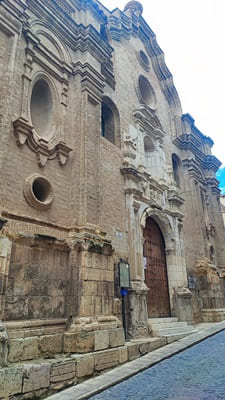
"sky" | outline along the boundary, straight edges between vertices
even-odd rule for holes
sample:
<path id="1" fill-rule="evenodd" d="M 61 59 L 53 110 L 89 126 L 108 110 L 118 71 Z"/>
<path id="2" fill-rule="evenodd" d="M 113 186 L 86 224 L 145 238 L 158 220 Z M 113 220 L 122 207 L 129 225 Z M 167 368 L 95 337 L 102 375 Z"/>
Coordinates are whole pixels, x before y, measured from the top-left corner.
<path id="1" fill-rule="evenodd" d="M 195 125 L 203 134 L 212 138 L 214 142 L 212 153 L 225 165 L 225 52 L 224 48 L 225 32 L 225 0 L 142 0 L 144 18 L 156 35 L 158 43 L 165 55 L 165 61 L 173 76 L 175 86 L 178 92 L 182 105 L 183 113 L 189 113 L 195 120 Z M 110 11 L 117 7 L 123 10 L 128 0 L 100 0 Z"/>

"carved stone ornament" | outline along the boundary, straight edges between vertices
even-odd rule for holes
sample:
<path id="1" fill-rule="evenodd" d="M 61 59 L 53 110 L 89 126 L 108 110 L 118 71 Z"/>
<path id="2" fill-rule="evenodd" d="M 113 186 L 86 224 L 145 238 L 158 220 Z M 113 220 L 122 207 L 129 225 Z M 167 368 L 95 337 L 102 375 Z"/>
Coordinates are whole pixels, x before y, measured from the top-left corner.
<path id="1" fill-rule="evenodd" d="M 50 148 L 47 141 L 43 138 L 37 139 L 33 134 L 33 126 L 29 124 L 27 120 L 21 117 L 13 122 L 14 132 L 16 139 L 17 146 L 21 146 L 27 143 L 28 147 L 37 154 L 38 163 L 40 167 L 44 167 L 49 159 L 52 160 L 56 158 L 60 166 L 65 165 L 69 157 L 69 153 L 73 150 L 62 141 L 58 142 L 55 146 Z"/>
<path id="2" fill-rule="evenodd" d="M 168 191 L 168 199 L 169 203 L 177 207 L 180 207 L 184 202 L 184 198 L 182 198 L 178 191 L 174 189 Z"/>
<path id="3" fill-rule="evenodd" d="M 88 230 L 84 228 L 78 233 L 74 234 L 73 242 L 73 246 L 78 252 L 87 251 L 93 253 L 95 253 L 107 256 L 112 256 L 114 249 L 113 249 L 111 241 L 105 238 L 105 233 L 98 230 L 94 231 L 88 231 Z"/>
<path id="4" fill-rule="evenodd" d="M 215 224 L 209 223 L 206 225 L 206 230 L 207 238 L 210 239 L 208 238 L 213 237 L 215 236 L 216 228 L 214 225 Z"/>
<path id="5" fill-rule="evenodd" d="M 150 108 L 143 104 L 140 104 L 138 108 L 133 111 L 133 118 L 135 123 L 139 126 L 141 130 L 152 136 L 155 140 L 159 140 L 159 142 L 162 142 L 162 140 L 165 134 L 159 120 L 154 111 L 153 112 Z"/>
<path id="6" fill-rule="evenodd" d="M 26 144 L 37 156 L 38 163 L 40 167 L 44 167 L 49 160 L 57 159 L 60 166 L 64 165 L 67 161 L 71 150 L 66 144 L 62 142 L 64 129 L 64 122 L 63 118 L 67 104 L 69 81 L 69 77 L 72 72 L 71 61 L 68 56 L 64 45 L 52 35 L 51 31 L 42 24 L 34 20 L 29 24 L 29 29 L 25 26 L 23 32 L 27 45 L 25 51 L 25 55 L 24 72 L 22 76 L 22 88 L 21 109 L 17 119 L 13 123 L 14 132 L 16 139 L 17 145 L 21 147 Z M 49 44 L 51 50 L 47 50 Z M 57 63 L 57 73 L 55 68 Z"/>

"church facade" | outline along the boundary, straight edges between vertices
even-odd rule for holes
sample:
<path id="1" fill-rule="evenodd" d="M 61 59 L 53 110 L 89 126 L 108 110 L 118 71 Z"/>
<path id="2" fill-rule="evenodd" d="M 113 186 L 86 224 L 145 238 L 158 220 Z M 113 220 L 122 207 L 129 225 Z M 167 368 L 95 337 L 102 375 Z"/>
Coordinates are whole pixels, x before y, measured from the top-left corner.
<path id="1" fill-rule="evenodd" d="M 111 12 L 96 0 L 5 0 L 0 3 L 0 160 L 1 165 L 0 222 L 0 306 L 2 365 L 39 357 L 54 352 L 50 345 L 54 339 L 56 353 L 98 351 L 97 337 L 104 331 L 119 347 L 123 344 L 121 283 L 119 279 L 119 266 L 128 268 L 130 281 L 125 290 L 125 315 L 128 337 L 141 338 L 149 336 L 148 319 L 174 316 L 189 323 L 224 319 L 225 299 L 224 285 L 225 257 L 225 236 L 220 204 L 220 193 L 215 174 L 221 163 L 211 154 L 213 142 L 196 127 L 194 120 L 189 114 L 183 115 L 179 98 L 155 35 L 142 16 L 142 5 L 136 1 L 130 1 L 122 12 L 117 8 Z M 29 337 L 30 349 L 27 359 L 24 350 L 24 337 Z M 18 345 L 22 350 L 18 356 Z"/>

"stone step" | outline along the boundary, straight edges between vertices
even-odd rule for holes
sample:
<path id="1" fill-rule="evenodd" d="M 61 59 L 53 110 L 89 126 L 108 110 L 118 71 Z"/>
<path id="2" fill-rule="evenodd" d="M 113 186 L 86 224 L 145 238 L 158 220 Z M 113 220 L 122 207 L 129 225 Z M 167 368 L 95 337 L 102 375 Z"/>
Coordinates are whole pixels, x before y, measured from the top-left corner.
<path id="1" fill-rule="evenodd" d="M 180 333 L 178 334 L 171 334 L 167 336 L 166 335 L 167 344 L 169 344 L 180 339 L 182 339 L 182 338 L 187 336 L 198 332 L 196 329 L 193 329 L 192 331 Z"/>
<path id="2" fill-rule="evenodd" d="M 157 323 L 164 323 L 177 322 L 178 320 L 178 318 L 174 317 L 165 317 L 161 318 L 149 318 L 148 320 L 148 324 L 152 325 L 150 324 L 154 323 L 152 324 Z"/>
<path id="3" fill-rule="evenodd" d="M 187 326 L 187 322 L 159 322 L 161 323 L 157 322 L 156 323 L 152 323 L 148 325 L 152 328 L 150 329 L 157 329 L 177 327 L 185 327 Z"/>
<path id="4" fill-rule="evenodd" d="M 152 332 L 153 335 L 156 336 L 162 337 L 163 336 L 168 336 L 172 334 L 179 334 L 181 333 L 188 334 L 193 331 L 193 327 L 191 326 L 181 326 L 179 327 L 164 328 L 158 329 L 153 329 Z"/>

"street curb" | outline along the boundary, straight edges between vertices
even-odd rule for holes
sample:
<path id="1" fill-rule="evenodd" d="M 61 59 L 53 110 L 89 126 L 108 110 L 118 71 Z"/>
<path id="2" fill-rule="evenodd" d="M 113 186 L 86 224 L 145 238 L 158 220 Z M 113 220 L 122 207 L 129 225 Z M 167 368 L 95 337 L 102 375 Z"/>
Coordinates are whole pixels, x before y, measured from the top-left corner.
<path id="1" fill-rule="evenodd" d="M 225 320 L 207 328 L 202 329 L 198 332 L 185 337 L 177 341 L 159 348 L 137 359 L 124 364 L 109 371 L 99 376 L 90 379 L 82 383 L 78 384 L 46 398 L 46 400 L 85 400 L 127 379 L 168 358 L 185 350 L 225 329 Z"/>

